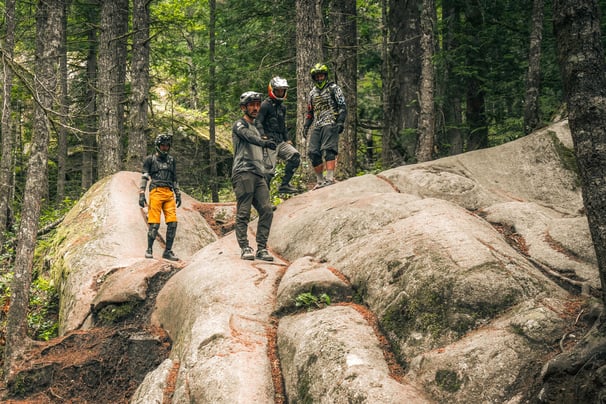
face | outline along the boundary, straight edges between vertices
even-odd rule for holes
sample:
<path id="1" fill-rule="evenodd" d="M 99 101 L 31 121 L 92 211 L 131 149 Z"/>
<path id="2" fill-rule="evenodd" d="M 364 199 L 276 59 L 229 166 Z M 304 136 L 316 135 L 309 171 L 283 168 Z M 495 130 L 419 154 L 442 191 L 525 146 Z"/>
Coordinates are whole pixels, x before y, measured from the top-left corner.
<path id="1" fill-rule="evenodd" d="M 249 116 L 255 119 L 259 111 L 261 103 L 260 101 L 252 101 L 245 106 L 241 106 L 242 110 Z"/>
<path id="2" fill-rule="evenodd" d="M 160 144 L 159 149 L 164 152 L 168 152 L 170 148 L 170 145 L 166 144 Z"/>
<path id="3" fill-rule="evenodd" d="M 315 76 L 315 81 L 317 82 L 321 82 L 325 80 L 326 78 L 326 74 L 324 73 L 317 73 Z"/>
<path id="4" fill-rule="evenodd" d="M 276 89 L 273 91 L 276 97 L 283 98 L 285 96 L 286 90 L 284 89 Z"/>

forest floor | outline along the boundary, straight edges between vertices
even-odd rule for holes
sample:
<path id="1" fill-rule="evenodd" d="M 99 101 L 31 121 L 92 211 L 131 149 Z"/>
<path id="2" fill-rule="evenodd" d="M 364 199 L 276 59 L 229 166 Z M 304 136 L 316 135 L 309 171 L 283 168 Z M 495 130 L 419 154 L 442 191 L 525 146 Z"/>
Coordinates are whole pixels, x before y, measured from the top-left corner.
<path id="1" fill-rule="evenodd" d="M 19 371 L 8 386 L 0 379 L 0 402 L 11 404 L 74 403 L 105 403 L 122 404 L 129 403 L 146 374 L 161 364 L 170 355 L 171 341 L 163 330 L 150 327 L 150 317 L 155 304 L 156 296 L 166 282 L 181 267 L 165 261 L 168 268 L 151 281 L 147 298 L 118 324 L 71 332 L 48 342 L 37 342 L 29 349 L 16 367 Z M 575 392 L 581 384 L 587 394 L 594 377 L 590 368 L 571 377 L 559 380 L 561 391 Z M 520 393 L 531 403 L 559 403 L 558 397 L 545 397 L 539 401 L 541 385 L 536 379 Z M 202 206 L 200 212 L 220 238 L 233 228 L 233 222 L 216 221 L 213 217 L 211 208 Z M 393 376 L 398 380 L 404 372 L 389 353 L 388 341 L 381 341 Z M 570 326 L 571 332 L 579 337 L 586 333 L 590 325 L 577 319 Z M 373 327 L 379 327 L 371 312 L 362 313 Z M 164 392 L 164 403 L 169 403 L 173 392 L 170 385 Z M 564 349 L 571 349 L 572 340 L 568 340 Z M 595 386 L 595 397 L 599 395 L 600 386 Z M 273 377 L 282 377 L 278 373 Z M 509 239 L 519 245 L 518 241 Z"/>

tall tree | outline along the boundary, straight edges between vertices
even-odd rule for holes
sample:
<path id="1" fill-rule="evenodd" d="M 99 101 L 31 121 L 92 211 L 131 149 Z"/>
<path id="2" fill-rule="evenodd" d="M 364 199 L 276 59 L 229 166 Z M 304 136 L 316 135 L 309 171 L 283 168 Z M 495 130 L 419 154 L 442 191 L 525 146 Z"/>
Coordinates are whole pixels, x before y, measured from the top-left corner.
<path id="1" fill-rule="evenodd" d="M 128 146 L 125 168 L 132 171 L 139 171 L 147 150 L 148 117 L 150 80 L 149 75 L 149 64 L 150 42 L 149 33 L 150 13 L 148 0 L 133 0 L 133 32 L 131 74 L 131 85 L 129 119 Z"/>
<path id="2" fill-rule="evenodd" d="M 323 22 L 322 24 L 321 0 L 296 0 L 296 26 L 305 28 L 296 30 L 296 45 L 297 53 L 296 57 L 297 83 L 297 140 L 303 140 L 303 127 L 305 115 L 307 111 L 307 104 L 308 94 L 312 86 L 311 78 L 309 73 L 311 68 L 314 64 L 324 60 L 324 56 L 322 44 Z M 304 160 L 305 159 L 307 150 L 306 146 L 302 152 Z"/>
<path id="3" fill-rule="evenodd" d="M 215 49 L 216 0 L 209 0 L 209 91 L 209 155 L 210 177 L 211 198 L 212 202 L 219 202 L 217 170 L 216 135 L 215 116 L 215 101 L 216 91 L 215 80 L 216 72 Z"/>
<path id="4" fill-rule="evenodd" d="M 4 243 L 4 234 L 11 219 L 11 210 L 10 208 L 14 189 L 12 180 L 13 166 L 13 132 L 11 126 L 11 96 L 13 77 L 12 69 L 15 35 L 15 0 L 6 0 L 5 7 L 5 32 L 3 36 L 2 69 L 3 67 L 2 76 L 3 81 L 2 94 L 2 104 L 0 134 L 2 139 L 2 149 L 0 157 L 0 251 Z"/>
<path id="5" fill-rule="evenodd" d="M 556 37 L 558 57 L 569 115 L 569 122 L 581 180 L 583 200 L 597 259 L 602 289 L 602 301 L 606 305 L 606 65 L 603 48 L 598 5 L 596 0 L 554 0 L 554 29 Z"/>
<path id="6" fill-rule="evenodd" d="M 69 106 L 68 83 L 67 32 L 67 11 L 69 7 L 69 0 L 65 0 L 61 26 L 61 44 L 59 70 L 60 74 L 60 92 L 59 96 L 60 104 L 59 111 L 60 111 L 58 131 L 57 132 L 57 171 L 56 198 L 57 204 L 64 200 L 65 194 L 67 165 L 68 147 L 68 124 Z"/>
<path id="7" fill-rule="evenodd" d="M 538 128 L 540 124 L 540 110 L 539 106 L 540 84 L 540 74 L 541 52 L 543 24 L 543 8 L 544 0 L 533 0 L 533 5 L 528 63 L 528 68 L 526 80 L 526 90 L 524 108 L 524 131 L 526 135 Z"/>
<path id="8" fill-rule="evenodd" d="M 7 317 L 5 357 L 5 379 L 11 379 L 13 362 L 19 353 L 19 349 L 25 346 L 24 342 L 29 340 L 27 336 L 27 317 L 34 251 L 43 194 L 46 189 L 47 176 L 48 149 L 50 133 L 50 119 L 57 93 L 59 58 L 59 52 L 61 48 L 61 23 L 64 10 L 64 0 L 40 0 L 37 5 L 36 22 L 36 53 L 34 73 L 35 80 L 32 84 L 34 101 L 33 133 L 25 187 L 23 195 L 23 205 L 19 229 L 13 280 L 11 284 L 11 301 Z"/>
<path id="9" fill-rule="evenodd" d="M 388 33 L 388 48 L 385 57 L 383 71 L 385 75 L 383 80 L 384 102 L 384 125 L 382 141 L 382 157 L 383 167 L 387 168 L 404 163 L 414 152 L 417 132 L 419 107 L 418 96 L 421 67 L 421 59 L 417 56 L 421 53 L 420 44 L 420 20 L 421 0 L 407 1 L 403 4 L 398 0 L 388 0 L 386 20 Z"/>
<path id="10" fill-rule="evenodd" d="M 352 177 L 356 175 L 357 141 L 357 121 L 356 116 L 357 106 L 356 102 L 357 98 L 357 37 L 357 15 L 355 2 L 348 0 L 332 0 L 330 18 L 334 33 L 334 49 L 332 57 L 335 62 L 335 77 L 344 93 L 348 111 L 348 116 L 345 123 L 345 129 L 340 138 L 339 153 L 339 171 L 345 174 L 345 177 Z"/>
<path id="11" fill-rule="evenodd" d="M 419 129 L 418 142 L 416 150 L 416 161 L 421 162 L 432 160 L 434 146 L 435 128 L 434 92 L 435 76 L 433 61 L 435 46 L 435 0 L 423 0 L 423 6 L 421 16 L 421 37 L 420 41 L 422 52 L 422 63 L 419 96 L 420 109 L 419 120 Z"/>
<path id="12" fill-rule="evenodd" d="M 98 4 L 93 1 L 92 4 L 88 5 L 85 9 L 87 30 L 86 31 L 87 38 L 86 43 L 86 72 L 83 110 L 85 111 L 84 123 L 85 131 L 82 135 L 82 156 L 81 189 L 84 191 L 91 187 L 95 178 L 95 157 L 96 141 L 95 134 L 97 126 L 97 93 L 95 90 L 97 86 L 97 73 L 98 31 L 96 22 L 99 16 L 99 9 Z"/>
<path id="13" fill-rule="evenodd" d="M 120 114 L 123 109 L 120 104 L 125 91 L 121 85 L 123 81 L 123 66 L 126 62 L 122 48 L 123 23 L 124 19 L 123 15 L 128 9 L 127 0 L 117 0 L 113 1 L 101 1 L 101 17 L 98 58 L 98 130 L 97 134 L 98 152 L 98 159 L 97 163 L 99 179 L 121 170 L 120 147 L 121 124 L 123 119 Z"/>

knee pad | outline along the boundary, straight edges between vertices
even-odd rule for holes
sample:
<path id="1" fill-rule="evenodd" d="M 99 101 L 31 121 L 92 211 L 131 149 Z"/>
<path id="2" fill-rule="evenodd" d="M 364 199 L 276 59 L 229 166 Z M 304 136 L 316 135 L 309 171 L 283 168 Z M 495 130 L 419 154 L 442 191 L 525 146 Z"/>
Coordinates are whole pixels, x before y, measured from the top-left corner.
<path id="1" fill-rule="evenodd" d="M 337 153 L 334 153 L 336 152 L 330 149 L 327 149 L 325 152 L 325 160 L 327 161 L 331 161 L 336 159 Z"/>
<path id="2" fill-rule="evenodd" d="M 300 163 L 300 154 L 294 154 L 286 163 L 286 167 L 295 170 L 299 167 Z"/>
<path id="3" fill-rule="evenodd" d="M 148 237 L 153 240 L 156 238 L 160 225 L 161 224 L 157 224 L 153 223 L 151 224 L 149 224 L 148 233 Z"/>
<path id="4" fill-rule="evenodd" d="M 313 167 L 315 167 L 323 163 L 322 157 L 321 154 L 311 153 L 310 151 L 309 156 L 309 158 L 311 162 Z"/>

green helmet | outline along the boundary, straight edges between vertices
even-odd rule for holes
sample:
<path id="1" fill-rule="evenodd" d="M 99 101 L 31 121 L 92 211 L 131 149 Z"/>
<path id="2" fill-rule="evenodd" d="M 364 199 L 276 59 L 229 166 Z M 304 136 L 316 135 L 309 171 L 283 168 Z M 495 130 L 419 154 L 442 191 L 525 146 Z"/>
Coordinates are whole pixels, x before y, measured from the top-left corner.
<path id="1" fill-rule="evenodd" d="M 172 142 L 172 138 L 171 134 L 163 133 L 158 135 L 157 136 L 154 143 L 155 143 L 155 149 L 161 156 L 165 156 L 169 153 Z M 168 151 L 162 151 L 160 148 L 161 145 L 166 145 L 170 146 Z"/>
<path id="2" fill-rule="evenodd" d="M 329 70 L 327 66 L 326 65 L 321 63 L 318 63 L 312 67 L 310 71 L 310 74 L 315 86 L 320 89 L 321 89 L 327 84 L 328 78 L 328 74 Z M 323 79 L 319 80 L 316 78 L 318 74 L 322 74 L 322 73 L 325 75 Z"/>

